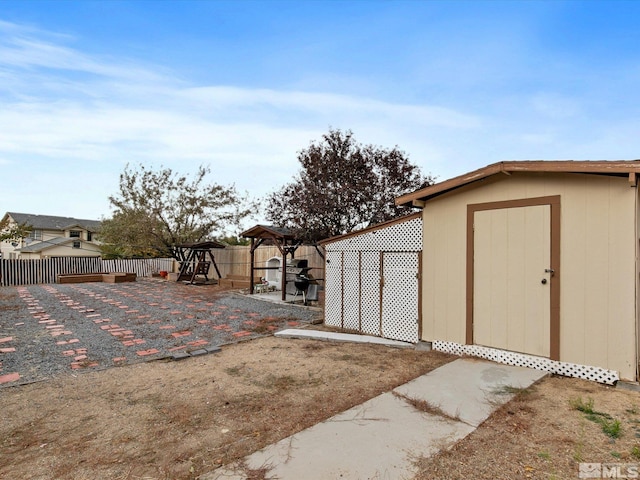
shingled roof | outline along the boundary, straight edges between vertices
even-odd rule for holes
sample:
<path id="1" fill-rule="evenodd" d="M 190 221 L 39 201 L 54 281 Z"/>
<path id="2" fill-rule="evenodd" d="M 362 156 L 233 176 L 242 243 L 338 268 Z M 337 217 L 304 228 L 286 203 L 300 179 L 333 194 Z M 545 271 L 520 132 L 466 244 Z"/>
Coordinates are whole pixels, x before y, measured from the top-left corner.
<path id="1" fill-rule="evenodd" d="M 62 245 L 70 243 L 77 240 L 76 238 L 62 237 L 58 237 L 44 241 L 39 241 L 18 249 L 17 250 L 23 253 L 37 253 L 53 247 Z"/>
<path id="2" fill-rule="evenodd" d="M 79 227 L 94 232 L 99 230 L 101 222 L 96 220 L 83 219 L 79 219 L 71 217 L 66 217 L 42 215 L 31 214 L 12 212 L 7 212 L 8 215 L 19 224 L 25 224 L 35 229 L 64 231 L 74 227 Z"/>

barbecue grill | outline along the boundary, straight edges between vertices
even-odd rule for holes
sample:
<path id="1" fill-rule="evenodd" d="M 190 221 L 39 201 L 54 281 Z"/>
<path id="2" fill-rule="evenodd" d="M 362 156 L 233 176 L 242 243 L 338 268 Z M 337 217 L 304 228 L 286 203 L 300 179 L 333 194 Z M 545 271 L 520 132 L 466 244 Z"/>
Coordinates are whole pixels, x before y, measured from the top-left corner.
<path id="1" fill-rule="evenodd" d="M 307 303 L 306 298 L 306 293 L 309 287 L 310 279 L 306 275 L 302 274 L 298 274 L 295 278 L 294 283 L 296 290 L 295 297 L 298 293 L 302 293 L 303 298 L 303 302 L 306 307 Z"/>
<path id="2" fill-rule="evenodd" d="M 305 259 L 290 259 L 286 264 L 285 270 L 286 274 L 286 290 L 287 294 L 295 295 L 300 293 L 299 289 L 295 288 L 295 281 L 299 275 L 307 276 L 310 269 L 308 266 L 308 261 Z"/>

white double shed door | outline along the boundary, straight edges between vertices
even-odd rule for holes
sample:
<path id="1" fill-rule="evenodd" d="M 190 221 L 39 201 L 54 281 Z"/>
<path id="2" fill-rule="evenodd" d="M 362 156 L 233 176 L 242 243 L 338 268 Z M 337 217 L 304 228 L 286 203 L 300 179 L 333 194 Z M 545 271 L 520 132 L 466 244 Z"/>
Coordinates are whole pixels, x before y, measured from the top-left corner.
<path id="1" fill-rule="evenodd" d="M 419 304 L 420 288 L 419 281 L 421 253 L 416 251 L 328 251 L 326 261 L 326 284 L 325 324 L 392 339 L 415 343 L 419 341 L 419 327 L 420 319 Z"/>

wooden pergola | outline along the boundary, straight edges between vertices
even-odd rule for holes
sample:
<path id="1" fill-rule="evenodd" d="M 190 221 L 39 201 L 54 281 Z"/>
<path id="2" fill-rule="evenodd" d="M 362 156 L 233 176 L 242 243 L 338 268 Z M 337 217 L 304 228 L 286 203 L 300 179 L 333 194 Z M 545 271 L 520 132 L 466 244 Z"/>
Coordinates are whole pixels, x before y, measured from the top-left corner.
<path id="1" fill-rule="evenodd" d="M 180 259 L 180 270 L 177 281 L 189 280 L 190 284 L 194 284 L 196 276 L 201 275 L 205 277 L 205 281 L 209 280 L 208 276 L 210 268 L 213 265 L 219 279 L 222 278 L 211 249 L 226 248 L 223 244 L 213 241 L 205 241 L 207 242 L 187 243 L 176 245 L 177 254 Z"/>
<path id="2" fill-rule="evenodd" d="M 292 260 L 294 258 L 296 249 L 302 244 L 302 240 L 298 239 L 290 229 L 272 226 L 262 225 L 257 225 L 241 234 L 243 237 L 251 239 L 250 252 L 250 263 L 251 267 L 250 280 L 250 294 L 254 294 L 254 271 L 259 270 L 264 270 L 278 267 L 255 267 L 255 250 L 263 244 L 274 245 L 278 248 L 282 256 L 281 268 L 282 268 L 281 282 L 282 300 L 286 301 L 286 272 L 287 258 L 290 254 Z"/>

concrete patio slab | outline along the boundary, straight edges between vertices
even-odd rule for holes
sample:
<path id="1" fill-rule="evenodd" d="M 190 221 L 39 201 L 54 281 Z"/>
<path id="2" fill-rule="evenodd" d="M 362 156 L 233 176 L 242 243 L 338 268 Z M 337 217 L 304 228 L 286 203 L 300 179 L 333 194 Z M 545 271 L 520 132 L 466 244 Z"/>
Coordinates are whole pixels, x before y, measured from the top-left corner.
<path id="1" fill-rule="evenodd" d="M 294 295 L 286 293 L 284 302 L 282 298 L 281 290 L 268 292 L 251 294 L 247 293 L 236 293 L 238 295 L 269 302 L 274 303 L 291 305 L 315 311 L 321 312 L 324 310 L 320 307 L 316 306 L 304 305 L 302 295 Z"/>
<path id="2" fill-rule="evenodd" d="M 252 471 L 264 469 L 266 479 L 298 480 L 302 478 L 310 480 L 338 478 L 361 479 L 391 479 L 412 478 L 415 474 L 414 458 L 431 456 L 442 449 L 450 447 L 473 431 L 493 411 L 512 398 L 514 389 L 527 387 L 547 374 L 524 368 L 500 365 L 484 360 L 458 359 L 394 390 L 383 394 L 320 423 L 245 457 L 244 461 L 226 466 L 199 477 L 200 480 L 246 480 Z M 439 408 L 445 415 L 432 408 L 421 409 L 421 400 Z"/>
<path id="3" fill-rule="evenodd" d="M 380 337 L 365 335 L 351 334 L 305 329 L 286 329 L 275 333 L 275 337 L 301 339 L 308 339 L 341 342 L 346 342 L 376 344 L 400 348 L 413 348 L 416 346 L 411 343 L 388 339 Z"/>

